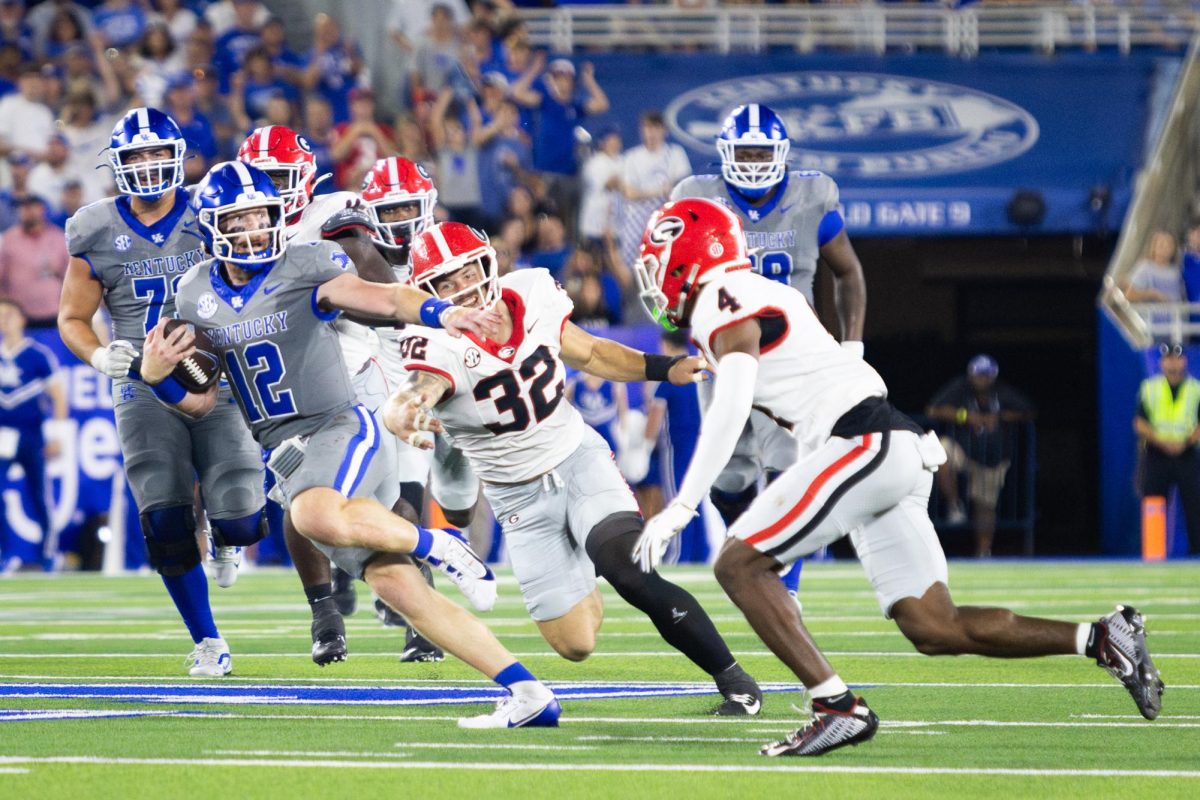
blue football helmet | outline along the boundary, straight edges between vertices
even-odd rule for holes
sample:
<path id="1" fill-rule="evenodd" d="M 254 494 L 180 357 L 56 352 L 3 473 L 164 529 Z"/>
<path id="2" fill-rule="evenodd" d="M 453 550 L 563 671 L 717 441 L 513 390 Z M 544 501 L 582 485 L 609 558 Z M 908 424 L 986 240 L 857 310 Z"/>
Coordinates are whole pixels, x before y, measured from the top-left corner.
<path id="1" fill-rule="evenodd" d="M 139 107 L 128 111 L 115 126 L 111 135 L 108 156 L 118 190 L 122 193 L 153 201 L 184 183 L 183 161 L 186 145 L 181 129 L 168 115 L 154 108 Z M 149 158 L 135 157 L 138 151 L 151 151 L 170 150 L 170 156 Z"/>
<path id="2" fill-rule="evenodd" d="M 258 272 L 273 265 L 286 250 L 284 203 L 270 176 L 253 166 L 239 161 L 227 161 L 213 166 L 197 187 L 192 203 L 200 230 L 207 247 L 217 260 L 231 263 L 248 272 Z"/>
<path id="3" fill-rule="evenodd" d="M 744 196 L 752 200 L 760 198 L 785 178 L 790 144 L 785 127 L 777 114 L 765 105 L 750 104 L 736 107 L 726 118 L 716 142 L 722 165 L 722 176 L 726 182 Z M 755 155 L 767 155 L 769 149 L 769 159 L 747 158 L 749 148 L 758 151 Z"/>

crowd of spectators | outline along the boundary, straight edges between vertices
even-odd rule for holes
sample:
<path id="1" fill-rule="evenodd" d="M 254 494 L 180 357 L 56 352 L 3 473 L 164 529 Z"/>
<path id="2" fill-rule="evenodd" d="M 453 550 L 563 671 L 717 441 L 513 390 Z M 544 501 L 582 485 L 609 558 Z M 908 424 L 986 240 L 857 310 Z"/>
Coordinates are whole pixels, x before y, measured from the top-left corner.
<path id="1" fill-rule="evenodd" d="M 502 269 L 536 265 L 550 269 L 576 300 L 580 317 L 599 327 L 626 322 L 632 285 L 631 264 L 646 216 L 691 169 L 681 147 L 668 143 L 661 114 L 643 113 L 637 144 L 616 126 L 592 124 L 611 107 L 600 77 L 589 61 L 551 57 L 533 46 L 512 0 L 394 0 L 379 3 L 391 50 L 373 66 L 330 14 L 318 13 L 308 29 L 274 16 L 260 0 L 43 0 L 37 3 L 0 0 L 0 234 L 43 211 L 39 238 L 59 237 L 65 220 L 81 206 L 115 191 L 101 154 L 118 117 L 133 105 L 159 106 L 178 122 L 188 142 L 187 177 L 193 183 L 216 161 L 234 158 L 243 137 L 260 124 L 289 125 L 307 136 L 324 179 L 317 190 L 357 190 L 375 159 L 398 154 L 427 168 L 439 189 L 439 217 L 463 221 L 489 232 L 496 244 Z M 376 78 L 382 68 L 403 75 L 399 96 L 380 96 Z M 0 276 L 20 292 L 30 267 L 16 263 L 18 274 Z M 58 244 L 45 250 L 64 260 L 40 271 L 62 274 L 66 254 Z M 0 248 L 27 246 L 28 234 L 0 239 Z M 42 322 L 39 303 L 30 301 L 31 323 Z M 0 271 L 13 261 L 0 254 Z M 293 50 L 292 40 L 311 43 Z"/>

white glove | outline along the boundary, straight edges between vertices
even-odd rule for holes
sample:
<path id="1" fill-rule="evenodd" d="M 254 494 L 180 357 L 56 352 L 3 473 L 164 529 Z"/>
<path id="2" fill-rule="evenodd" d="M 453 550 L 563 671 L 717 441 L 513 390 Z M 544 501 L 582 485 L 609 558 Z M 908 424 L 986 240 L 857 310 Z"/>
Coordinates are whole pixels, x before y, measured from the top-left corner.
<path id="1" fill-rule="evenodd" d="M 634 561 L 643 572 L 651 572 L 660 564 L 670 541 L 696 516 L 697 512 L 678 501 L 672 501 L 663 511 L 646 522 L 643 532 L 635 545 L 632 555 Z"/>
<path id="2" fill-rule="evenodd" d="M 107 347 L 95 349 L 90 360 L 91 365 L 100 372 L 114 379 L 126 377 L 131 364 L 138 355 L 138 352 L 131 343 L 125 340 L 114 340 Z"/>
<path id="3" fill-rule="evenodd" d="M 864 346 L 863 342 L 859 341 L 846 340 L 841 342 L 841 347 L 848 352 L 860 359 L 864 357 Z"/>

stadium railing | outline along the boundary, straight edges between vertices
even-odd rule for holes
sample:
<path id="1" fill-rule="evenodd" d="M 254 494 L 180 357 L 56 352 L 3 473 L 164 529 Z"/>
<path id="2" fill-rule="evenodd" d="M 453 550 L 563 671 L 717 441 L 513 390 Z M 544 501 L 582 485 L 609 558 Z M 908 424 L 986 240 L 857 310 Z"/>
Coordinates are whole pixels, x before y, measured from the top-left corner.
<path id="1" fill-rule="evenodd" d="M 718 52 L 761 52 L 768 48 L 789 47 L 805 53 L 818 47 L 884 53 L 890 50 L 934 49 L 969 57 L 987 48 L 1028 48 L 1048 53 L 1060 48 L 1095 49 L 1113 47 L 1124 53 L 1141 46 L 1184 47 L 1200 27 L 1200 14 L 1186 4 L 1139 7 L 1081 4 L 992 4 L 954 8 L 862 4 L 858 5 L 817 6 L 732 6 L 707 9 L 681 9 L 668 6 L 637 5 L 563 6 L 551 9 L 521 9 L 533 43 L 566 54 L 581 49 L 649 48 L 656 49 L 698 48 Z"/>
<path id="2" fill-rule="evenodd" d="M 1200 36 L 1191 44 L 1172 97 L 1168 116 L 1146 165 L 1136 179 L 1134 196 L 1106 274 L 1099 300 L 1100 305 L 1132 347 L 1142 350 L 1157 341 L 1170 338 L 1180 341 L 1200 334 L 1200 308 L 1186 303 L 1131 303 L 1120 288 L 1131 276 L 1153 233 L 1159 229 L 1180 235 L 1188 221 L 1198 186 L 1197 173 L 1197 151 L 1200 141 Z"/>

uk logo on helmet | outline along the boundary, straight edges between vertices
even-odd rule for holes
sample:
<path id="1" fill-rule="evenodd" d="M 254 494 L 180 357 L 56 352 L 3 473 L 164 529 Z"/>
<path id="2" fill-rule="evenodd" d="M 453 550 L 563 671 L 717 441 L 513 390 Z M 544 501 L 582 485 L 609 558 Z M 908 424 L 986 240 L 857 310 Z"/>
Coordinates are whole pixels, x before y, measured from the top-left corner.
<path id="1" fill-rule="evenodd" d="M 1039 139 L 1039 124 L 1029 112 L 1009 100 L 962 85 L 892 74 L 845 72 L 787 72 L 743 77 L 712 83 L 678 96 L 666 108 L 665 115 L 671 134 L 686 147 L 701 153 L 715 153 L 717 136 L 725 116 L 735 104 L 729 99 L 750 97 L 770 107 L 780 118 L 792 143 L 789 168 L 820 170 L 840 178 L 902 179 L 967 172 L 1010 161 L 1028 151 Z"/>

